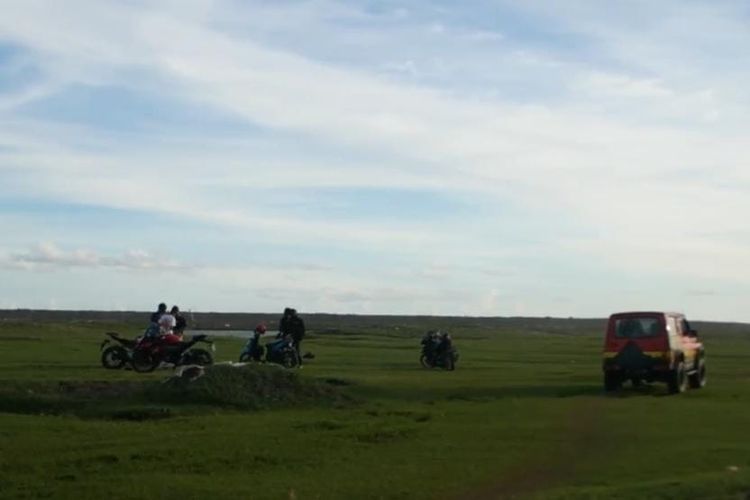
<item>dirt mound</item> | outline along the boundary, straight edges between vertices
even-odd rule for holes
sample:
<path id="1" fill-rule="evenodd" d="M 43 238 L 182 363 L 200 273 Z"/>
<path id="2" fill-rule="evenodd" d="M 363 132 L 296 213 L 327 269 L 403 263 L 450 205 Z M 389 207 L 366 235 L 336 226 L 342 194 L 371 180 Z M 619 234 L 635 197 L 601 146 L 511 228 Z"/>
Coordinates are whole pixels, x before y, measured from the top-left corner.
<path id="1" fill-rule="evenodd" d="M 169 418 L 187 411 L 199 411 L 206 406 L 239 409 L 258 409 L 283 406 L 312 405 L 337 405 L 350 403 L 351 398 L 342 392 L 342 388 L 322 380 L 301 377 L 298 372 L 272 366 L 247 365 L 243 366 L 217 365 L 205 368 L 202 376 L 194 379 L 176 376 L 163 381 L 68 381 L 52 383 L 7 384 L 0 388 L 0 412 L 45 415 L 70 415 L 86 418 L 138 421 Z"/>
<path id="2" fill-rule="evenodd" d="M 296 371 L 286 370 L 276 366 L 260 365 L 231 366 L 217 365 L 206 369 L 204 375 L 193 380 L 187 378 L 175 377 L 151 389 L 148 394 L 151 399 L 160 403 L 214 405 L 244 409 L 256 409 L 277 406 L 318 403 L 333 403 L 342 402 L 347 399 L 340 389 L 323 381 L 303 378 Z"/>

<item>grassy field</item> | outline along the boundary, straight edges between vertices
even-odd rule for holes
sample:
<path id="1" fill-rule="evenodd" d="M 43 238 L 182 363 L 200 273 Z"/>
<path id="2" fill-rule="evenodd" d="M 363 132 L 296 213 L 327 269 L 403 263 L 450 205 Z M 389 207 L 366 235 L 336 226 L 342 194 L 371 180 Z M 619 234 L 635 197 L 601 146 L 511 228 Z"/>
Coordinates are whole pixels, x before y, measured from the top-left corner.
<path id="1" fill-rule="evenodd" d="M 394 325 L 311 336 L 302 346 L 317 356 L 298 373 L 303 383 L 330 384 L 337 396 L 277 402 L 256 410 L 197 402 L 182 403 L 131 390 L 145 383 L 156 385 L 169 374 L 163 371 L 143 376 L 129 371 L 107 371 L 100 367 L 98 345 L 105 330 L 116 329 L 133 336 L 140 329 L 121 325 L 83 324 L 36 325 L 0 323 L 0 498 L 89 498 L 130 499 L 158 498 L 343 499 L 621 498 L 746 498 L 750 490 L 750 337 L 740 329 L 702 328 L 708 351 L 709 387 L 670 397 L 660 384 L 605 397 L 601 390 L 599 334 L 595 331 L 569 332 L 529 330 L 456 329 L 452 332 L 461 355 L 456 372 L 422 369 L 419 364 L 419 331 Z M 217 339 L 217 360 L 234 360 L 239 355 L 242 339 Z"/>

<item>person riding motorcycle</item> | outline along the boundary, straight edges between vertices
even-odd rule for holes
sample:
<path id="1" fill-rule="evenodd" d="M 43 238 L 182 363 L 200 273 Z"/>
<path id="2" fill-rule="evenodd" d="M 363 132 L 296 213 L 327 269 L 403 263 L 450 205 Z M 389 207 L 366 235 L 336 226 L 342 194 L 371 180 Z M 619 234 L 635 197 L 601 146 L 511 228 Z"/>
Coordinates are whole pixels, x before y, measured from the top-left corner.
<path id="1" fill-rule="evenodd" d="M 159 322 L 161 317 L 167 314 L 167 305 L 164 303 L 160 303 L 158 306 L 157 311 L 152 313 L 150 316 L 150 320 L 149 324 L 145 330 L 142 336 L 149 338 L 154 338 L 160 336 L 160 327 Z"/>
<path id="2" fill-rule="evenodd" d="M 448 332 L 438 332 L 438 341 L 435 350 L 436 355 L 440 356 L 451 350 L 452 346 L 452 338 Z"/>
<path id="3" fill-rule="evenodd" d="M 174 305 L 171 309 L 170 313 L 175 319 L 175 325 L 173 328 L 173 333 L 178 336 L 182 337 L 187 326 L 187 322 L 184 316 L 181 314 L 178 306 Z"/>
<path id="4" fill-rule="evenodd" d="M 160 303 L 158 306 L 157 311 L 151 314 L 150 319 L 150 323 L 154 323 L 157 324 L 162 316 L 167 313 L 167 305 L 164 303 Z"/>
<path id="5" fill-rule="evenodd" d="M 435 330 L 429 330 L 423 337 L 421 343 L 424 347 L 426 353 L 428 353 L 432 356 L 434 356 L 437 350 L 437 348 L 440 342 L 440 332 Z"/>
<path id="6" fill-rule="evenodd" d="M 170 314 L 164 314 L 159 320 L 159 332 L 161 340 L 168 345 L 179 344 L 182 340 L 182 336 L 174 334 L 174 329 L 176 325 L 176 320 L 174 316 Z"/>
<path id="7" fill-rule="evenodd" d="M 453 345 L 453 340 L 448 332 L 444 332 L 431 330 L 424 335 L 421 342 L 422 346 L 422 354 L 420 358 L 422 365 L 428 368 L 439 366 L 449 370 L 455 369 L 455 363 L 458 358 L 458 354 Z"/>
<path id="8" fill-rule="evenodd" d="M 251 360 L 258 362 L 262 361 L 262 357 L 265 349 L 260 343 L 260 337 L 266 333 L 267 329 L 266 325 L 261 323 L 256 326 L 253 332 L 253 335 L 246 346 L 241 357 L 241 361 L 244 360 L 248 361 Z"/>

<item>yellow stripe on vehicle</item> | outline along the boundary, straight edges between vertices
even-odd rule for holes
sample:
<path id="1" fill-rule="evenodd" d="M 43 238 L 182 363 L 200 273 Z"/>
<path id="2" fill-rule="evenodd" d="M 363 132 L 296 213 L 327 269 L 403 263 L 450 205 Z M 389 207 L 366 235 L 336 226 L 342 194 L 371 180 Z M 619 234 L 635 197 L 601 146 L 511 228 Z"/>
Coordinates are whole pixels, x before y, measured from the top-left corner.
<path id="1" fill-rule="evenodd" d="M 642 354 L 649 357 L 656 358 L 662 358 L 671 354 L 667 351 L 668 352 L 656 351 L 643 351 Z M 616 357 L 620 352 L 604 352 L 603 357 L 607 359 Z"/>

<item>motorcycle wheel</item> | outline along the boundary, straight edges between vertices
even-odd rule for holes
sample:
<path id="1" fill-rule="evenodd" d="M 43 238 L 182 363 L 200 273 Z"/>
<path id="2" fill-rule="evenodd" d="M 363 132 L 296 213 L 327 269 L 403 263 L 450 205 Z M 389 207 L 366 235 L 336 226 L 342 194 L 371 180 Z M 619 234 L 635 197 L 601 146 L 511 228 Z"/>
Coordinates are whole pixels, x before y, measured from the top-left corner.
<path id="1" fill-rule="evenodd" d="M 444 369 L 448 371 L 452 371 L 455 370 L 455 365 L 453 357 L 451 355 L 447 355 L 444 357 L 444 361 L 443 365 Z"/>
<path id="2" fill-rule="evenodd" d="M 422 354 L 420 358 L 420 362 L 423 367 L 426 368 L 432 368 L 433 366 L 429 361 L 429 357 L 428 359 L 427 355 Z"/>
<path id="3" fill-rule="evenodd" d="M 110 346 L 103 350 L 101 356 L 101 362 L 103 367 L 107 369 L 122 369 L 127 362 L 129 358 L 127 351 L 123 348 L 119 346 Z"/>
<path id="4" fill-rule="evenodd" d="M 295 352 L 290 352 L 286 351 L 283 355 L 281 364 L 286 368 L 293 368 L 297 366 L 298 362 L 297 357 Z"/>
<path id="5" fill-rule="evenodd" d="M 160 362 L 159 358 L 146 351 L 134 351 L 132 358 L 132 366 L 135 371 L 141 373 L 146 373 L 154 371 Z"/>
<path id="6" fill-rule="evenodd" d="M 246 353 L 242 353 L 239 359 L 239 362 L 243 362 L 243 363 L 252 361 L 252 357 L 250 353 L 244 352 Z"/>
<path id="7" fill-rule="evenodd" d="M 207 351 L 203 349 L 192 349 L 185 355 L 181 361 L 181 364 L 195 364 L 203 366 L 207 366 L 213 364 L 213 359 L 211 354 Z"/>

